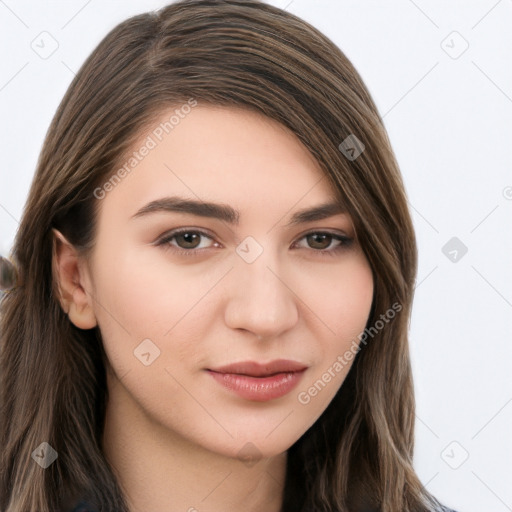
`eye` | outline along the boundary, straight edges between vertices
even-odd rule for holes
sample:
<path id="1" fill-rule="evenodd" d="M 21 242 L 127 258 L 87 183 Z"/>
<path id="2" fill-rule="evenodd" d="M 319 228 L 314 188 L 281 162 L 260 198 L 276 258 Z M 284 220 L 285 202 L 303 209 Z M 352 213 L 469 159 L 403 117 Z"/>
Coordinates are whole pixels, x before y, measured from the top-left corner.
<path id="1" fill-rule="evenodd" d="M 312 232 L 303 236 L 299 241 L 305 241 L 306 245 L 297 243 L 298 247 L 309 249 L 313 249 L 315 252 L 326 253 L 334 253 L 344 249 L 352 243 L 352 238 L 348 237 L 344 235 L 327 232 Z"/>
<path id="2" fill-rule="evenodd" d="M 171 246 L 176 252 L 190 255 L 199 250 L 206 249 L 215 245 L 212 238 L 206 233 L 202 231 L 189 229 L 180 229 L 168 233 L 156 242 L 156 245 L 161 246 Z"/>

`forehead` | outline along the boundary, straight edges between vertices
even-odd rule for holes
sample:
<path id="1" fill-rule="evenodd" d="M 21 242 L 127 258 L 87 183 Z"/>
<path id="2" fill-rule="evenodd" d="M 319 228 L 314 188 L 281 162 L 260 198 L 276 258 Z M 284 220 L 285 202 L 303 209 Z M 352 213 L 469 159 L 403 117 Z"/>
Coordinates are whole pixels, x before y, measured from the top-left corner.
<path id="1" fill-rule="evenodd" d="M 142 131 L 123 161 L 118 163 L 115 179 L 100 207 L 113 215 L 113 210 L 121 208 L 127 217 L 144 203 L 165 195 L 179 195 L 203 200 L 220 201 L 235 206 L 242 212 L 248 207 L 277 212 L 279 208 L 289 210 L 296 204 L 301 207 L 336 199 L 335 191 L 316 160 L 294 134 L 281 124 L 258 113 L 237 108 L 198 105 L 176 115 L 176 107 L 163 111 L 158 119 Z"/>

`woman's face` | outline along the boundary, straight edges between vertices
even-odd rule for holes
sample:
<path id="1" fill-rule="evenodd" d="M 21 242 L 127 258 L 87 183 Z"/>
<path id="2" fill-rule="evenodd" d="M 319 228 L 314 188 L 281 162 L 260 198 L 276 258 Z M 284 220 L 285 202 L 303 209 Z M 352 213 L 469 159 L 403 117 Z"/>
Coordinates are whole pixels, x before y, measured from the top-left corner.
<path id="1" fill-rule="evenodd" d="M 246 110 L 198 105 L 166 126 L 175 109 L 162 113 L 162 118 L 132 147 L 137 154 L 119 175 L 123 178 L 102 187 L 96 246 L 89 262 L 90 297 L 111 369 L 108 387 L 116 385 L 116 407 L 141 413 L 147 424 L 212 451 L 239 458 L 266 457 L 286 451 L 320 416 L 341 386 L 353 360 L 345 354 L 357 352 L 357 336 L 365 327 L 372 301 L 373 287 L 372 271 L 357 241 L 350 215 L 324 206 L 337 203 L 333 190 L 314 159 L 296 137 L 278 123 Z"/>

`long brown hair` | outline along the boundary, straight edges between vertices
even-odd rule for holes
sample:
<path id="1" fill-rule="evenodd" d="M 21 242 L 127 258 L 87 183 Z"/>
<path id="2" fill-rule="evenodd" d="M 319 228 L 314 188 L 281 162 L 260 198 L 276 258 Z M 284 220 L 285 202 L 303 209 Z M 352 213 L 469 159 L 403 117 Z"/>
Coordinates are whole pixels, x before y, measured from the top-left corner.
<path id="1" fill-rule="evenodd" d="M 289 450 L 282 512 L 379 510 L 385 512 L 434 510 L 438 504 L 422 486 L 412 466 L 415 409 L 407 334 L 417 263 L 415 238 L 400 173 L 384 127 L 373 100 L 355 69 L 341 50 L 315 28 L 290 13 L 255 0 L 181 0 L 157 11 L 131 17 L 114 28 L 98 45 L 73 80 L 52 121 L 44 143 L 11 256 L 19 275 L 19 283 L 2 298 L 0 333 L 1 452 L 0 507 L 4 512 L 52 512 L 70 505 L 77 497 L 86 496 L 103 511 L 127 512 L 126 501 L 111 468 L 103 455 L 101 437 L 107 399 L 104 354 L 99 329 L 82 330 L 75 327 L 60 307 L 52 262 L 54 243 L 52 228 L 59 229 L 86 258 L 94 244 L 98 201 L 93 191 L 111 176 L 132 144 L 163 110 L 193 98 L 200 103 L 247 108 L 279 121 L 294 133 L 316 159 L 353 219 L 358 238 L 374 273 L 374 296 L 368 326 L 373 326 L 395 302 L 402 311 L 362 346 L 342 387 L 319 419 Z M 55 462 L 43 470 L 30 456 L 45 441 L 59 454 Z M 350 136 L 362 142 L 365 150 L 356 158 L 339 146 Z"/>

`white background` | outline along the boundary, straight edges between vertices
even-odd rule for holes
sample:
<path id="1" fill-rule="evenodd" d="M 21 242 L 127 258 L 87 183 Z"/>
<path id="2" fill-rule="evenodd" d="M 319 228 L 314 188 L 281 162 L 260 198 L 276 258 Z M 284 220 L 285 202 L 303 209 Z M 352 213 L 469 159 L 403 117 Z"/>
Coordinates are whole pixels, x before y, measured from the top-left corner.
<path id="1" fill-rule="evenodd" d="M 320 29 L 342 49 L 360 72 L 383 116 L 405 180 L 419 244 L 419 270 L 410 335 L 417 400 L 417 413 L 415 465 L 424 485 L 441 500 L 461 512 L 512 511 L 512 381 L 510 377 L 512 320 L 512 174 L 510 170 L 512 151 L 512 4 L 511 0 L 453 1 L 399 0 L 385 1 L 271 0 L 272 4 L 291 11 Z M 0 255 L 9 253 L 47 128 L 75 72 L 108 31 L 127 17 L 166 5 L 161 1 L 74 0 L 70 1 L 0 0 L 0 132 L 1 154 L 0 177 Z M 32 49 L 45 30 L 59 43 L 56 51 L 44 60 Z M 469 249 L 452 262 L 441 250 L 455 236 Z"/>

